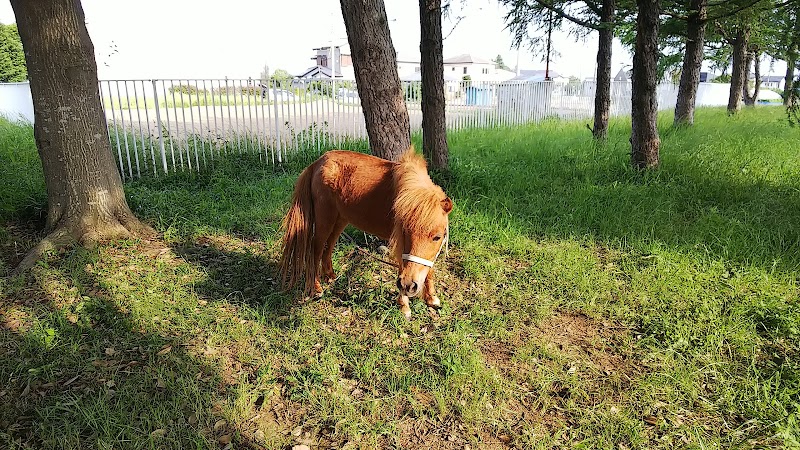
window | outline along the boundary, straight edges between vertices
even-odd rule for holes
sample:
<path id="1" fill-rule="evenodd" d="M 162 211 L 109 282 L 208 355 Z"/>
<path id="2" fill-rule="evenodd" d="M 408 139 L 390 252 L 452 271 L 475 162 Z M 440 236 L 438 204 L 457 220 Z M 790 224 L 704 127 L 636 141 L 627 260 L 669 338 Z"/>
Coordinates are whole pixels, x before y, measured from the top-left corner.
<path id="1" fill-rule="evenodd" d="M 467 67 L 465 67 L 467 66 L 463 67 L 463 74 L 467 74 Z"/>
<path id="2" fill-rule="evenodd" d="M 483 68 L 482 71 L 483 74 L 487 74 L 489 73 L 489 69 L 487 68 Z"/>
<path id="3" fill-rule="evenodd" d="M 416 66 L 414 70 L 416 72 L 420 72 L 420 66 Z"/>
<path id="4" fill-rule="evenodd" d="M 452 67 L 452 71 L 455 71 L 456 69 L 456 67 Z"/>

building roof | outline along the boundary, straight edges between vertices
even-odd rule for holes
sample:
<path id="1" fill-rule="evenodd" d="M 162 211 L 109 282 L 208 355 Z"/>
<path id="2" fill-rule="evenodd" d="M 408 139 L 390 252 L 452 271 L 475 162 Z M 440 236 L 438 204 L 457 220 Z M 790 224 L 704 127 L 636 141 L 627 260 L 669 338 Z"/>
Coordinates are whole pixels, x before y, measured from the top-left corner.
<path id="1" fill-rule="evenodd" d="M 450 58 L 444 59 L 443 64 L 495 64 L 494 62 L 488 59 L 483 58 L 474 56 L 470 54 L 462 54 Z"/>
<path id="2" fill-rule="evenodd" d="M 520 74 L 510 80 L 514 81 L 543 81 L 545 77 L 546 70 L 519 70 Z M 554 70 L 550 70 L 549 74 L 551 78 L 558 78 L 562 76 Z"/>
<path id="3" fill-rule="evenodd" d="M 317 65 L 309 68 L 297 77 L 302 78 L 318 78 L 322 77 L 327 78 L 331 78 L 332 69 L 322 66 Z M 342 77 L 342 73 L 339 71 L 336 72 L 336 77 Z"/>
<path id="4" fill-rule="evenodd" d="M 784 76 L 777 75 L 773 75 L 771 76 L 762 76 L 761 79 L 762 82 L 776 82 L 778 83 L 784 80 Z"/>
<path id="5" fill-rule="evenodd" d="M 613 79 L 616 81 L 627 81 L 630 79 L 628 71 L 627 71 L 623 68 L 622 67 L 614 77 Z"/>

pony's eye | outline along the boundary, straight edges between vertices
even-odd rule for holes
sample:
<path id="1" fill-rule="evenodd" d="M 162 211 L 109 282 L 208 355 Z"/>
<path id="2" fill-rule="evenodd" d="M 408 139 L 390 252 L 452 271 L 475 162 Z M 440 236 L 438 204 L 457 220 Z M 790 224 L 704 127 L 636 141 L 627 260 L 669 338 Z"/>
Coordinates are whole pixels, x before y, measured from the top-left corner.
<path id="1" fill-rule="evenodd" d="M 435 242 L 440 240 L 441 238 L 441 236 L 438 236 L 438 235 L 434 237 L 433 240 Z"/>

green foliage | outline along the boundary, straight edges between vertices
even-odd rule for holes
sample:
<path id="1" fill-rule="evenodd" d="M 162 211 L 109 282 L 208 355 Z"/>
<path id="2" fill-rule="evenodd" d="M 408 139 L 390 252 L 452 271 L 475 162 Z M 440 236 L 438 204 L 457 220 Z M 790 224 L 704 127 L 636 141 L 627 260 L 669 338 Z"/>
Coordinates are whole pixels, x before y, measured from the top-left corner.
<path id="1" fill-rule="evenodd" d="M 716 77 L 711 81 L 714 83 L 730 83 L 731 79 L 731 75 L 726 73 L 720 75 Z"/>
<path id="2" fill-rule="evenodd" d="M 278 88 L 287 88 L 291 87 L 291 81 L 294 77 L 287 71 L 283 69 L 278 69 L 273 72 L 270 78 L 272 82 L 277 83 Z"/>
<path id="3" fill-rule="evenodd" d="M 179 84 L 172 86 L 167 90 L 171 93 L 189 95 L 193 96 L 206 94 L 208 92 L 195 86 L 190 84 Z"/>
<path id="4" fill-rule="evenodd" d="M 498 54 L 496 58 L 492 61 L 495 63 L 495 68 L 498 69 L 507 70 L 511 70 L 504 62 L 502 56 L 503 55 Z"/>
<path id="5" fill-rule="evenodd" d="M 27 80 L 27 71 L 23 48 L 17 28 L 16 24 L 5 25 L 0 22 L 0 82 L 21 82 Z"/>
<path id="6" fill-rule="evenodd" d="M 422 82 L 411 81 L 413 82 L 402 82 L 404 88 L 406 100 L 411 101 L 421 101 L 422 97 Z"/>
<path id="7" fill-rule="evenodd" d="M 321 81 L 313 81 L 308 84 L 307 91 L 324 96 L 328 96 L 329 97 L 333 95 L 333 87 L 331 82 Z"/>

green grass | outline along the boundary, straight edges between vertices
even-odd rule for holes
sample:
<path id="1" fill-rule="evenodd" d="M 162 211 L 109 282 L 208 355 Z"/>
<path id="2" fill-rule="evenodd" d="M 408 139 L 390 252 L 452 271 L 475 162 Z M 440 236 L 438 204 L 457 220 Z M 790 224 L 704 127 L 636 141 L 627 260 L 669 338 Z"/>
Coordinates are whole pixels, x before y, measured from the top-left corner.
<path id="1" fill-rule="evenodd" d="M 281 168 L 264 165 L 256 157 L 218 161 L 212 172 L 141 178 L 125 186 L 134 211 L 163 233 L 163 240 L 122 242 L 90 250 L 72 249 L 47 257 L 28 275 L 0 280 L 0 428 L 0 446 L 16 448 L 215 448 L 227 443 L 281 449 L 303 441 L 315 448 L 650 448 L 772 448 L 800 446 L 800 304 L 800 132 L 787 126 L 781 108 L 758 108 L 730 118 L 722 110 L 700 109 L 693 128 L 671 129 L 669 113 L 661 117 L 662 168 L 642 175 L 628 168 L 629 121 L 613 120 L 608 144 L 595 148 L 583 124 L 553 121 L 530 127 L 466 131 L 450 135 L 452 173 L 435 175 L 455 202 L 450 250 L 437 279 L 444 306 L 438 318 L 430 318 L 421 302 L 413 302 L 413 320 L 407 323 L 394 305 L 393 272 L 369 259 L 348 256 L 353 246 L 342 240 L 333 260 L 340 276 L 321 299 L 303 302 L 275 290 L 278 229 L 296 176 L 311 155 Z M 46 198 L 30 130 L 0 123 L 0 176 L 14 181 L 0 187 L 0 256 L 6 271 L 34 241 Z M 377 242 L 351 229 L 351 237 L 375 249 Z"/>

